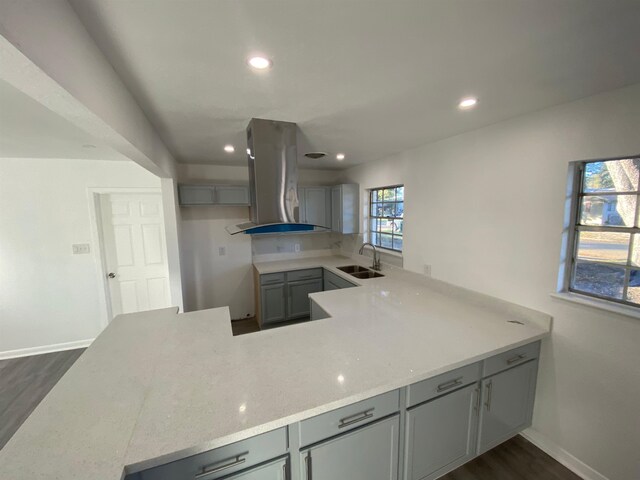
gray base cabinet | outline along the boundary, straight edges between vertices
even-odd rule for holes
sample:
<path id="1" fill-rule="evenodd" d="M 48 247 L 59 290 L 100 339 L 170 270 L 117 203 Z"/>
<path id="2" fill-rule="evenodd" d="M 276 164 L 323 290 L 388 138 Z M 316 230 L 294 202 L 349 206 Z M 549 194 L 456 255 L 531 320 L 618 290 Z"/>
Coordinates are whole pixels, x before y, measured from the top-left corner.
<path id="1" fill-rule="evenodd" d="M 482 408 L 480 416 L 480 428 L 478 450 L 478 454 L 482 454 L 513 436 L 527 427 L 531 425 L 537 373 L 538 361 L 531 361 L 497 374 L 482 381 Z"/>
<path id="2" fill-rule="evenodd" d="M 262 311 L 261 321 L 266 324 L 281 322 L 285 321 L 287 318 L 286 314 L 285 293 L 285 283 L 280 284 L 260 286 L 261 294 L 261 313 Z"/>
<path id="3" fill-rule="evenodd" d="M 398 441 L 399 419 L 398 414 L 391 417 L 339 436 L 302 451 L 300 460 L 301 470 L 301 479 L 308 480 L 396 480 L 398 472 Z"/>
<path id="4" fill-rule="evenodd" d="M 288 305 L 288 320 L 311 316 L 311 310 L 309 298 L 309 294 L 322 291 L 323 289 L 323 281 L 320 277 L 319 279 L 306 280 L 291 282 L 287 283 L 288 293 L 287 291 Z"/>
<path id="5" fill-rule="evenodd" d="M 407 419 L 405 462 L 405 480 L 421 480 L 434 479 L 475 457 L 478 398 L 480 394 L 477 385 L 473 384 L 447 395 L 440 397 L 408 410 Z"/>
<path id="6" fill-rule="evenodd" d="M 288 468 L 287 459 L 283 458 L 273 462 L 253 468 L 235 475 L 232 475 L 221 480 L 288 480 Z"/>

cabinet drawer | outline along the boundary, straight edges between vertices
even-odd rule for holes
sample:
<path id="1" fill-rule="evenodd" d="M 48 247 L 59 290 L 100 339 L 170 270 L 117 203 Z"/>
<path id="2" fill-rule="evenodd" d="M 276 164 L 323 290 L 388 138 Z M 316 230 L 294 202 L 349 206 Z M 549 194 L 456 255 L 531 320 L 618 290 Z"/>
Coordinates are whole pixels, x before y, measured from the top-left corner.
<path id="1" fill-rule="evenodd" d="M 480 379 L 481 365 L 481 361 L 473 364 L 465 366 L 437 376 L 411 385 L 407 389 L 407 407 L 411 407 L 428 400 L 444 394 L 466 385 L 476 382 Z"/>
<path id="2" fill-rule="evenodd" d="M 539 357 L 540 342 L 538 341 L 503 353 L 487 359 L 484 362 L 483 377 L 486 377 L 520 364 Z"/>
<path id="3" fill-rule="evenodd" d="M 330 412 L 325 413 L 313 418 L 300 422 L 300 443 L 303 447 L 361 426 L 399 411 L 399 392 L 395 390 Z"/>
<path id="4" fill-rule="evenodd" d="M 213 480 L 285 454 L 287 449 L 286 428 L 281 428 L 226 446 L 141 472 L 139 476 L 140 480 L 194 479 L 201 480 Z"/>
<path id="5" fill-rule="evenodd" d="M 309 279 L 322 278 L 322 268 L 315 268 L 311 269 L 299 270 L 287 272 L 287 281 L 293 281 L 304 280 Z"/>
<path id="6" fill-rule="evenodd" d="M 279 283 L 284 283 L 285 279 L 285 272 L 281 272 L 277 273 L 266 274 L 260 275 L 260 285 L 267 285 Z"/>

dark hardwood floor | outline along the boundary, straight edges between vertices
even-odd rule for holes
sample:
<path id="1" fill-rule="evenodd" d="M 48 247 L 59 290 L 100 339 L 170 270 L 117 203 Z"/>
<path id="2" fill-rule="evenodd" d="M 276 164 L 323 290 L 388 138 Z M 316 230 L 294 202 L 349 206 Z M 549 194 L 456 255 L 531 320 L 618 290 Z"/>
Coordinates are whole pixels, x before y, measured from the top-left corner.
<path id="1" fill-rule="evenodd" d="M 0 361 L 0 450 L 19 427 L 55 384 L 82 353 L 84 349 L 68 351 Z M 517 436 L 441 478 L 443 480 L 580 480 L 580 478 L 522 437 Z M 254 318 L 231 322 L 234 336 L 258 331 L 258 326 Z"/>
<path id="2" fill-rule="evenodd" d="M 66 351 L 18 358 L 0 361 L 0 449 L 4 446 L 35 408 L 82 353 L 84 349 Z"/>

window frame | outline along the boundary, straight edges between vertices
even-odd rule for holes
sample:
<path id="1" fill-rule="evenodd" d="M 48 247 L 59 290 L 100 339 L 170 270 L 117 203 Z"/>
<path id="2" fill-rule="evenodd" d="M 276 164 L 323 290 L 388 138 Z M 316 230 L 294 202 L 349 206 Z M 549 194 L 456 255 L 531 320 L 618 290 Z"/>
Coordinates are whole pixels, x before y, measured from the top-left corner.
<path id="1" fill-rule="evenodd" d="M 560 284 L 560 292 L 586 297 L 596 301 L 606 302 L 607 304 L 630 308 L 640 312 L 640 303 L 634 303 L 626 300 L 631 270 L 640 270 L 640 266 L 635 266 L 631 263 L 634 247 L 634 234 L 640 235 L 640 177 L 636 190 L 621 192 L 617 191 L 585 192 L 584 187 L 586 164 L 631 159 L 640 159 L 640 155 L 633 155 L 619 157 L 572 162 L 570 166 L 569 183 L 569 214 L 565 224 L 567 235 L 564 243 L 563 254 L 563 273 Z M 610 266 L 624 269 L 623 287 L 622 298 L 618 299 L 577 289 L 572 286 L 576 268 L 580 232 L 598 232 L 629 233 L 629 243 L 626 263 L 616 263 L 604 261 L 585 261 L 591 263 Z M 582 198 L 586 196 L 609 195 L 617 196 L 621 194 L 636 196 L 634 226 L 630 227 L 622 226 L 580 225 Z M 640 248 L 639 244 L 636 248 Z"/>
<path id="2" fill-rule="evenodd" d="M 402 239 L 404 249 L 404 216 L 400 217 L 378 216 L 373 214 L 373 204 L 390 203 L 396 204 L 400 203 L 405 204 L 404 192 L 402 201 L 378 202 L 380 201 L 374 202 L 373 196 L 375 192 L 385 190 L 396 189 L 402 187 L 404 190 L 404 184 L 396 184 L 386 186 L 376 187 L 368 189 L 368 208 L 367 229 L 369 242 L 376 246 L 378 248 L 401 255 L 403 253 L 403 249 L 396 249 L 383 246 L 379 243 L 373 241 L 373 233 L 382 234 L 381 230 L 375 231 L 371 230 L 371 224 L 373 219 L 382 220 L 392 219 L 395 220 L 401 220 L 403 223 L 403 229 L 401 234 L 391 233 L 391 244 L 393 247 L 393 241 L 396 237 Z"/>

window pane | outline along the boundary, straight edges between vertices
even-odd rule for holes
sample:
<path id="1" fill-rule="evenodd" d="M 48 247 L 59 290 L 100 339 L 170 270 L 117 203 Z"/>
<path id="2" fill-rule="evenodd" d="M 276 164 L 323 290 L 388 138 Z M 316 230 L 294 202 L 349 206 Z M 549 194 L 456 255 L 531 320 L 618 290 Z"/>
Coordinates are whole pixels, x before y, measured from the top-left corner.
<path id="1" fill-rule="evenodd" d="M 372 190 L 372 202 L 377 202 L 382 200 L 381 190 Z"/>
<path id="2" fill-rule="evenodd" d="M 631 270 L 629 276 L 629 284 L 627 292 L 626 300 L 633 303 L 640 304 L 640 270 Z"/>
<path id="3" fill-rule="evenodd" d="M 585 225 L 610 226 L 626 226 L 631 227 L 634 225 L 634 221 L 636 210 L 636 201 L 637 197 L 633 195 L 596 195 L 582 197 L 580 216 L 580 224 Z"/>
<path id="4" fill-rule="evenodd" d="M 402 235 L 403 231 L 403 220 L 399 219 L 396 219 L 391 222 L 391 226 L 394 234 L 397 235 Z"/>
<path id="5" fill-rule="evenodd" d="M 393 228 L 392 221 L 389 220 L 385 218 L 386 219 L 380 219 L 379 221 L 380 227 L 380 231 L 384 233 L 391 233 L 393 232 Z"/>
<path id="6" fill-rule="evenodd" d="M 404 203 L 402 202 L 396 204 L 396 216 L 399 217 L 403 217 L 404 209 Z"/>
<path id="7" fill-rule="evenodd" d="M 576 263 L 573 281 L 572 288 L 580 291 L 614 299 L 622 300 L 622 298 L 625 270 L 621 267 L 578 261 Z"/>
<path id="8" fill-rule="evenodd" d="M 379 239 L 380 237 L 380 245 L 384 248 L 392 248 L 392 236 L 388 234 L 380 234 Z"/>
<path id="9" fill-rule="evenodd" d="M 597 162 L 593 162 L 585 164 L 584 187 L 584 192 L 605 191 L 616 191 L 620 192 L 631 191 L 636 191 L 638 186 L 640 159 L 628 159 Z"/>
<path id="10" fill-rule="evenodd" d="M 398 237 L 394 236 L 393 241 L 393 249 L 401 251 L 403 246 L 403 241 L 402 237 Z"/>
<path id="11" fill-rule="evenodd" d="M 371 219 L 370 222 L 370 231 L 373 232 L 378 231 L 378 220 L 376 219 Z"/>
<path id="12" fill-rule="evenodd" d="M 394 201 L 395 199 L 395 189 L 385 189 L 383 192 L 383 199 L 386 201 Z"/>
<path id="13" fill-rule="evenodd" d="M 370 235 L 370 241 L 375 245 L 379 245 L 379 234 L 375 232 L 371 232 Z"/>
<path id="14" fill-rule="evenodd" d="M 404 187 L 402 186 L 396 188 L 396 200 L 404 200 Z"/>
<path id="15" fill-rule="evenodd" d="M 388 217 L 392 216 L 391 217 L 395 216 L 396 203 L 385 203 L 383 207 L 383 216 Z"/>
<path id="16" fill-rule="evenodd" d="M 606 262 L 626 264 L 628 256 L 630 234 L 626 233 L 600 232 L 579 232 L 578 245 L 578 253 L 577 257 L 581 260 L 601 261 Z"/>
<path id="17" fill-rule="evenodd" d="M 378 203 L 372 205 L 372 215 L 375 216 L 380 217 L 384 216 L 384 213 L 383 208 L 384 204 Z"/>
<path id="18" fill-rule="evenodd" d="M 640 234 L 634 234 L 632 240 L 633 245 L 632 246 L 631 259 L 631 264 L 635 266 L 640 266 Z"/>

